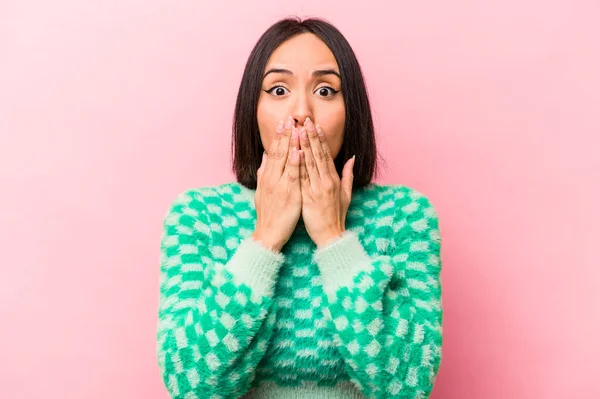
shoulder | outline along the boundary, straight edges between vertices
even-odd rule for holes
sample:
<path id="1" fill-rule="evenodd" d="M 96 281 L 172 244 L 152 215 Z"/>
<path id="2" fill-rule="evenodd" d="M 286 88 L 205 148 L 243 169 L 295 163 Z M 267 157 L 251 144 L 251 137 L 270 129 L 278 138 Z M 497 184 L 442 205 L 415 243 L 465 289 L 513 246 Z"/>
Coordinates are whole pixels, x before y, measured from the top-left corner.
<path id="1" fill-rule="evenodd" d="M 397 202 L 395 221 L 397 231 L 403 231 L 401 236 L 421 240 L 426 240 L 430 243 L 441 244 L 441 237 L 439 219 L 438 213 L 431 199 L 425 193 L 414 188 L 403 185 L 390 185 L 390 190 L 394 192 L 394 197 Z"/>
<path id="2" fill-rule="evenodd" d="M 410 214 L 419 211 L 435 211 L 434 205 L 430 199 L 425 193 L 407 185 L 397 184 L 387 184 L 385 185 L 372 183 L 365 187 L 365 193 L 373 199 L 377 200 L 380 206 L 386 203 L 394 202 L 395 208 L 406 214 Z"/>
<path id="3" fill-rule="evenodd" d="M 165 219 L 175 219 L 180 220 L 183 215 L 190 219 L 203 221 L 203 223 L 229 221 L 238 213 L 250 210 L 250 201 L 254 201 L 250 191 L 236 182 L 222 183 L 224 184 L 188 188 L 176 194 L 174 198 L 170 203 L 166 212 Z"/>
<path id="4" fill-rule="evenodd" d="M 384 215 L 385 209 L 390 209 L 390 217 L 393 217 L 394 230 L 402 232 L 402 234 L 421 234 L 433 231 L 436 235 L 439 228 L 439 215 L 431 199 L 424 192 L 408 186 L 399 184 L 393 184 L 389 185 L 376 185 L 373 189 L 379 191 L 381 200 L 380 205 L 380 215 Z"/>
<path id="5" fill-rule="evenodd" d="M 186 189 L 177 193 L 169 205 L 169 211 L 185 208 L 200 209 L 206 210 L 210 208 L 220 208 L 224 202 L 234 203 L 240 200 L 240 191 L 239 184 L 234 182 L 224 183 L 225 184 L 196 187 Z"/>

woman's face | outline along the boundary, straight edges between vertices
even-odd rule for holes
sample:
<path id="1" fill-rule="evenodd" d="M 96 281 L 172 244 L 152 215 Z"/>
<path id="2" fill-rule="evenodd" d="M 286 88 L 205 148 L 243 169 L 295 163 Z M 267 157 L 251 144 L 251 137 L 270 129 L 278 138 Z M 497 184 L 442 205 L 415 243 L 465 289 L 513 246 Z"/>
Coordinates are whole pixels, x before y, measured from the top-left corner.
<path id="1" fill-rule="evenodd" d="M 307 117 L 322 127 L 333 158 L 335 159 L 341 147 L 344 133 L 345 115 L 344 101 L 341 89 L 340 71 L 334 56 L 325 43 L 312 33 L 305 33 L 293 37 L 280 45 L 269 58 L 263 74 L 262 88 L 258 102 L 257 116 L 261 139 L 264 148 L 268 150 L 273 142 L 277 123 L 281 120 L 285 122 L 290 114 L 297 122 L 295 127 L 302 127 Z M 269 73 L 273 69 L 283 69 L 290 72 L 273 71 Z M 316 71 L 332 71 L 315 74 Z"/>

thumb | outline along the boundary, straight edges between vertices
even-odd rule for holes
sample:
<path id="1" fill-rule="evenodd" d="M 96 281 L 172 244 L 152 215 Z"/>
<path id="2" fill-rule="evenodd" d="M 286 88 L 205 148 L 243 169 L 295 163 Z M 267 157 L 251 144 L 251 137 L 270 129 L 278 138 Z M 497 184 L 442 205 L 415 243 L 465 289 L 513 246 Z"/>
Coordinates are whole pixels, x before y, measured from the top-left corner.
<path id="1" fill-rule="evenodd" d="M 355 162 L 355 154 L 351 159 L 347 161 L 343 168 L 342 173 L 341 185 L 342 189 L 346 194 L 349 200 L 351 197 L 352 193 L 353 181 L 354 177 L 353 170 Z"/>
<path id="2" fill-rule="evenodd" d="M 266 152 L 264 151 L 263 150 L 261 163 L 257 171 L 257 182 L 260 181 L 261 178 L 264 170 L 266 157 Z"/>

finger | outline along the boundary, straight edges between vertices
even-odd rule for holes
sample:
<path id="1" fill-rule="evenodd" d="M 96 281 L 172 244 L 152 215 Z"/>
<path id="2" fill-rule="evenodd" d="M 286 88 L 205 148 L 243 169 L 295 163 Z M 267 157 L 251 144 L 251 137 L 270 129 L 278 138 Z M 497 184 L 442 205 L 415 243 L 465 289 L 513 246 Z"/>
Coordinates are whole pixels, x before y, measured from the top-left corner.
<path id="1" fill-rule="evenodd" d="M 267 157 L 265 150 L 264 152 L 263 150 L 261 163 L 257 171 L 257 185 L 259 184 L 261 180 L 264 173 L 264 172 L 265 165 Z"/>
<path id="2" fill-rule="evenodd" d="M 306 166 L 305 155 L 304 150 L 299 150 L 299 177 L 301 189 L 303 196 L 307 195 L 311 193 L 310 181 L 310 177 L 307 171 Z"/>
<path id="3" fill-rule="evenodd" d="M 307 173 L 307 183 L 311 185 L 310 188 L 317 188 L 312 186 L 312 184 L 317 184 L 321 179 L 319 170 L 318 169 L 315 158 L 313 154 L 310 141 L 308 135 L 307 129 L 304 126 L 301 130 L 300 139 L 300 148 L 302 149 L 304 161 L 300 161 L 304 163 L 305 173 Z"/>
<path id="4" fill-rule="evenodd" d="M 352 195 L 352 189 L 354 177 L 354 173 L 353 170 L 355 162 L 355 155 L 351 159 L 346 162 L 342 171 L 342 176 L 340 185 L 342 190 L 346 195 L 347 199 L 350 200 Z"/>
<path id="5" fill-rule="evenodd" d="M 264 174 L 270 174 L 274 168 L 273 167 L 274 162 L 271 161 L 275 159 L 281 155 L 278 155 L 280 150 L 278 149 L 282 147 L 283 132 L 284 128 L 284 121 L 281 119 L 275 129 L 275 134 L 273 142 L 272 142 L 268 151 L 266 151 L 267 158 L 264 170 Z"/>
<path id="6" fill-rule="evenodd" d="M 282 178 L 285 178 L 287 182 L 287 191 L 290 192 L 295 190 L 298 192 L 300 191 L 299 172 L 299 166 L 298 141 L 298 130 L 294 127 L 292 132 L 292 136 L 290 140 L 290 143 L 292 147 L 289 155 L 286 162 L 284 173 Z"/>
<path id="7" fill-rule="evenodd" d="M 331 155 L 324 152 L 323 147 L 320 142 L 325 139 L 324 135 L 321 129 L 321 136 L 317 128 L 308 117 L 306 123 L 308 128 L 307 131 L 308 138 L 310 142 L 311 154 L 315 161 L 317 167 L 319 171 L 320 178 L 324 180 L 327 176 L 327 173 L 332 173 L 329 169 L 329 165 L 327 157 Z"/>
<path id="8" fill-rule="evenodd" d="M 334 161 L 322 127 L 318 124 L 316 124 L 317 135 L 319 138 L 320 148 L 322 152 L 325 161 L 327 165 L 327 168 L 331 174 L 331 176 L 335 176 L 339 179 L 336 169 Z"/>
<path id="9" fill-rule="evenodd" d="M 281 135 L 281 139 L 277 150 L 272 158 L 273 162 L 273 170 L 277 172 L 280 177 L 281 177 L 285 169 L 288 158 L 288 154 L 290 153 L 290 143 L 294 122 L 293 118 L 289 116 L 284 125 Z"/>

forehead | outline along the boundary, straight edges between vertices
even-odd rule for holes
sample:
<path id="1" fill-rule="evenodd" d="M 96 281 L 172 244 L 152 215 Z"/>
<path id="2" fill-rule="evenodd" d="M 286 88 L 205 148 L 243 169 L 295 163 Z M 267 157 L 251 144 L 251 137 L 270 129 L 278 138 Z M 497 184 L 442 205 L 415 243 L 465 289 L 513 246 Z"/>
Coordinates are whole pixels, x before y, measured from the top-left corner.
<path id="1" fill-rule="evenodd" d="M 315 35 L 310 33 L 305 33 L 293 37 L 284 42 L 273 52 L 268 61 L 265 69 L 276 66 L 286 66 L 292 69 L 304 69 L 309 70 L 319 66 L 339 67 L 333 54 L 324 42 Z"/>

